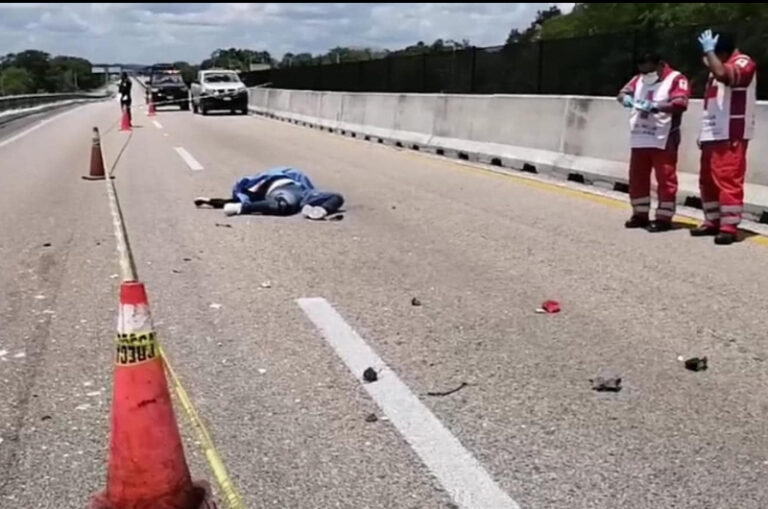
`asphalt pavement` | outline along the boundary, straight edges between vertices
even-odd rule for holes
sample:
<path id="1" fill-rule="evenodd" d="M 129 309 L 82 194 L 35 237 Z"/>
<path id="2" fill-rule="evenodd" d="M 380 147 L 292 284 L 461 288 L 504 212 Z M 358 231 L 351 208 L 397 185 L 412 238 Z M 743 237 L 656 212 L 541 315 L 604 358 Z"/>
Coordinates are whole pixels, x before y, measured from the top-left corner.
<path id="1" fill-rule="evenodd" d="M 248 508 L 419 508 L 480 507 L 470 494 L 455 491 L 467 469 L 448 480 L 438 475 L 440 458 L 454 459 L 441 435 L 434 436 L 427 455 L 408 425 L 433 415 L 479 470 L 522 508 L 768 508 L 768 408 L 765 336 L 768 247 L 750 240 L 726 248 L 689 236 L 685 229 L 654 235 L 622 228 L 629 211 L 623 203 L 486 172 L 446 160 L 252 116 L 200 115 L 162 108 L 150 119 L 135 105 L 135 128 L 130 135 L 114 129 L 120 113 L 114 101 L 76 108 L 5 145 L 0 133 L 0 475 L 0 507 L 82 507 L 89 494 L 104 487 L 118 269 L 104 184 L 79 179 L 88 170 L 91 126 L 100 126 L 108 166 L 123 152 L 113 170 L 140 277 L 146 283 L 159 337 Z M 318 186 L 344 193 L 344 220 L 313 222 L 302 218 L 226 217 L 219 211 L 194 208 L 196 195 L 228 197 L 235 179 L 279 165 L 303 168 Z M 379 357 L 382 380 L 368 386 L 296 300 L 323 298 Z M 182 409 L 176 405 L 193 476 L 216 482 Z M 424 407 L 402 416 L 397 402 L 372 388 L 397 376 Z M 623 388 L 619 393 L 595 393 L 589 380 L 597 376 L 621 376 Z M 688 372 L 678 358 L 708 356 L 709 370 Z M 550 315 L 535 312 L 545 299 L 559 300 L 563 311 Z"/>

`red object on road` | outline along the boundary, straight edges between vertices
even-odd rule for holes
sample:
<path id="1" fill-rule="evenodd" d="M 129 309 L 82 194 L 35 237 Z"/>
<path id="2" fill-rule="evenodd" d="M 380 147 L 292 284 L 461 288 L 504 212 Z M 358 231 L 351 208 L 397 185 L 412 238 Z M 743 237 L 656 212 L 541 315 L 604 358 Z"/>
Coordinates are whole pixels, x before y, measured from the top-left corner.
<path id="1" fill-rule="evenodd" d="M 541 307 L 545 312 L 550 314 L 559 313 L 561 309 L 560 304 L 556 301 L 552 300 L 548 300 L 543 303 Z"/>
<path id="2" fill-rule="evenodd" d="M 106 490 L 91 499 L 89 509 L 199 509 L 215 507 L 205 483 L 192 483 L 166 380 L 163 361 L 155 336 L 144 285 L 134 280 L 121 284 L 116 346 L 109 458 Z"/>

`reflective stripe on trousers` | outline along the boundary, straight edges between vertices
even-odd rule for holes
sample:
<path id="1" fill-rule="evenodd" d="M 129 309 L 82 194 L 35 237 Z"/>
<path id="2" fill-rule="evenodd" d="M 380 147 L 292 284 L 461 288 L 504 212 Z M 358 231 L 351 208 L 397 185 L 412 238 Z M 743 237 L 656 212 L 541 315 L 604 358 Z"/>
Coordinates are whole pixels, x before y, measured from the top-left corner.
<path id="1" fill-rule="evenodd" d="M 646 197 L 635 198 L 630 200 L 634 214 L 639 215 L 646 215 L 650 212 L 651 200 L 650 196 Z"/>

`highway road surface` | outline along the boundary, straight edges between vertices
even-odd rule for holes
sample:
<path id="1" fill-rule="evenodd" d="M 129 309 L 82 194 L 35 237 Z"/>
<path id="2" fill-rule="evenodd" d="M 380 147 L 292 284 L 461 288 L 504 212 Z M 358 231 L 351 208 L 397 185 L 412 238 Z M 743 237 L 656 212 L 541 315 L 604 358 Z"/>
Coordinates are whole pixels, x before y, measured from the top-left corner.
<path id="1" fill-rule="evenodd" d="M 766 350 L 768 246 L 757 237 L 726 248 L 689 236 L 685 228 L 662 235 L 623 229 L 627 204 L 541 182 L 497 175 L 467 165 L 252 116 L 201 115 L 162 109 L 150 119 L 136 107 L 133 134 L 118 131 L 119 107 L 111 100 L 59 112 L 0 135 L 0 508 L 83 508 L 89 495 L 105 486 L 118 264 L 104 183 L 80 180 L 88 171 L 92 126 L 100 127 L 105 158 L 113 170 L 140 277 L 146 284 L 159 337 L 247 508 L 328 508 L 631 509 L 660 508 L 763 509 L 768 507 L 768 357 Z M 347 200 L 342 221 L 313 222 L 302 218 L 226 217 L 220 211 L 195 209 L 195 196 L 228 196 L 235 179 L 278 165 L 301 167 L 321 187 L 342 192 Z M 179 401 L 175 404 L 193 477 L 217 482 Z M 623 389 L 618 393 L 592 391 L 591 377 L 620 375 Z M 709 370 L 688 372 L 678 358 L 708 356 Z M 364 384 L 359 367 L 368 364 L 380 372 L 378 382 Z M 548 298 L 561 302 L 559 315 L 534 312 Z"/>

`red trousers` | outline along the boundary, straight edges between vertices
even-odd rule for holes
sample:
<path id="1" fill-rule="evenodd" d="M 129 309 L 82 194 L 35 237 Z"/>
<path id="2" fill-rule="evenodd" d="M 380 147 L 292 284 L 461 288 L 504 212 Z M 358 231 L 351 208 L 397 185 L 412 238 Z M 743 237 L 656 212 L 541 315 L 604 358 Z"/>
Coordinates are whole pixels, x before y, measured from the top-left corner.
<path id="1" fill-rule="evenodd" d="M 746 174 L 746 154 L 748 146 L 748 140 L 722 140 L 724 141 L 704 142 L 701 146 L 700 175 L 700 189 L 705 218 L 705 225 L 719 227 L 720 231 L 735 233 L 741 220 L 743 207 L 745 174 Z"/>
<path id="2" fill-rule="evenodd" d="M 677 176 L 677 159 L 678 149 L 677 144 L 671 144 L 668 148 L 663 149 L 651 148 L 632 148 L 631 153 L 629 172 L 629 194 L 634 216 L 647 218 L 649 214 L 651 205 L 651 173 L 654 169 L 658 187 L 658 206 L 656 210 L 656 220 L 671 221 L 675 212 L 678 185 Z"/>

